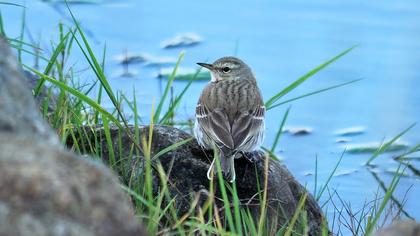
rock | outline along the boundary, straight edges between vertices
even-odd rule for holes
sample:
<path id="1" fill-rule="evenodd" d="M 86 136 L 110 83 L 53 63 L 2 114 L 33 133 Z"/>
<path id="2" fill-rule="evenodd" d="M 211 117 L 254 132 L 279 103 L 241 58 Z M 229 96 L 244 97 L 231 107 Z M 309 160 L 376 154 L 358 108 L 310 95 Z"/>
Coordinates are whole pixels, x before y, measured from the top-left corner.
<path id="1" fill-rule="evenodd" d="M 145 235 L 135 216 L 128 197 L 121 189 L 117 178 L 104 165 L 77 156 L 65 150 L 61 145 L 57 136 L 42 119 L 18 64 L 8 47 L 6 41 L 0 37 L 0 235 L 29 235 L 33 236 L 46 235 Z"/>
<path id="2" fill-rule="evenodd" d="M 34 99 L 31 92 L 27 87 L 27 83 L 21 73 L 21 69 L 8 47 L 7 43 L 0 36 L 0 131 L 4 134 L 30 136 L 37 140 L 44 140 L 44 142 L 53 145 L 59 145 L 58 137 L 54 135 L 52 130 L 48 126 L 40 117 L 39 111 L 35 107 Z"/>
<path id="3" fill-rule="evenodd" d="M 374 234 L 374 236 L 420 236 L 420 224 L 414 221 L 399 221 L 395 222 L 391 225 L 383 229 L 381 229 Z"/>
<path id="4" fill-rule="evenodd" d="M 203 40 L 201 36 L 195 33 L 189 32 L 185 33 L 183 33 L 179 34 L 172 38 L 164 41 L 161 43 L 161 47 L 166 49 L 182 47 L 186 47 L 193 46 L 200 43 Z"/>
<path id="5" fill-rule="evenodd" d="M 125 65 L 134 64 L 138 64 L 146 62 L 148 60 L 148 56 L 143 54 L 134 54 L 126 52 L 124 54 L 118 55 L 115 57 L 113 58 L 120 64 Z"/>
<path id="6" fill-rule="evenodd" d="M 174 80 L 181 81 L 191 81 L 189 80 L 198 81 L 210 81 L 211 77 L 210 72 L 206 71 L 198 71 L 198 70 L 194 68 L 190 68 L 178 67 Z M 169 67 L 167 68 L 162 68 L 156 76 L 158 78 L 162 78 L 169 79 L 173 73 L 174 69 L 173 67 Z"/>
<path id="7" fill-rule="evenodd" d="M 344 137 L 355 136 L 363 134 L 366 132 L 366 127 L 362 126 L 352 126 L 354 127 L 349 127 L 337 130 L 334 133 L 335 135 Z"/>
<path id="8" fill-rule="evenodd" d="M 173 144 L 188 139 L 192 140 L 178 148 L 160 156 L 158 159 L 169 178 L 168 185 L 172 196 L 176 196 L 177 210 L 180 215 L 187 213 L 190 208 L 192 199 L 199 194 L 203 199 L 199 202 L 204 203 L 209 184 L 206 174 L 212 159 L 212 152 L 204 152 L 197 143 L 188 133 L 169 126 L 154 126 L 151 153 L 151 158 L 163 149 Z M 268 174 L 268 201 L 269 205 L 267 215 L 270 224 L 279 227 L 285 224 L 294 215 L 298 201 L 307 191 L 294 178 L 285 166 L 276 161 L 270 159 Z M 257 156 L 255 162 L 251 163 L 245 158 L 235 159 L 237 189 L 240 200 L 251 212 L 254 218 L 258 219 L 260 211 L 258 194 L 263 187 L 264 173 L 264 164 L 265 156 L 260 153 L 246 154 Z M 143 157 L 140 153 L 140 161 L 136 161 L 138 157 L 134 156 L 132 150 L 132 143 L 126 133 L 116 127 L 110 127 L 113 150 L 116 156 L 113 163 L 114 169 L 121 170 L 119 174 L 127 186 L 130 181 L 130 177 L 135 176 L 134 181 L 142 178 Z M 319 235 L 322 222 L 324 218 L 321 210 L 312 196 L 308 193 L 305 209 L 307 213 L 309 235 Z M 79 147 L 90 142 L 85 138 L 91 139 L 90 143 L 99 142 L 102 148 L 101 156 L 106 157 L 110 156 L 103 128 L 84 127 L 84 130 L 79 130 L 83 135 L 76 135 Z M 149 126 L 140 126 L 139 131 L 140 135 L 148 138 Z M 158 190 L 160 182 L 154 172 L 154 188 Z M 68 143 L 69 148 L 75 145 L 75 140 L 69 138 Z M 134 133 L 134 127 L 129 127 L 131 133 Z M 220 192 L 216 192 L 217 197 L 221 198 Z M 123 158 L 130 157 L 130 152 L 132 158 L 128 160 Z M 261 184 L 257 185 L 257 176 Z M 130 169 L 136 172 L 126 172 Z M 122 143 L 121 150 L 118 143 Z M 123 156 L 118 156 L 119 152 Z M 218 202 L 221 207 L 222 202 Z"/>
<path id="9" fill-rule="evenodd" d="M 312 133 L 313 133 L 313 128 L 309 127 L 285 127 L 283 131 L 284 132 L 294 136 L 303 136 L 308 135 Z"/>
<path id="10" fill-rule="evenodd" d="M 334 141 L 337 143 L 347 143 L 351 141 L 351 139 L 345 138 L 339 138 Z"/>
<path id="11" fill-rule="evenodd" d="M 353 154 L 358 154 L 373 153 L 380 149 L 386 143 L 390 141 L 386 140 L 384 141 L 372 142 L 360 143 L 346 144 L 341 147 L 346 149 L 346 153 Z M 409 148 L 409 147 L 408 143 L 401 141 L 397 141 L 392 143 L 383 151 L 386 152 L 393 152 L 405 150 Z"/>
<path id="12" fill-rule="evenodd" d="M 80 158 L 59 148 L 54 148 L 44 143 L 39 143 L 31 139 L 7 137 L 0 135 L 0 149 L 2 153 L 0 157 L 0 235 L 135 235 L 139 233 L 140 229 L 126 195 L 122 193 L 117 180 L 104 166 Z"/>

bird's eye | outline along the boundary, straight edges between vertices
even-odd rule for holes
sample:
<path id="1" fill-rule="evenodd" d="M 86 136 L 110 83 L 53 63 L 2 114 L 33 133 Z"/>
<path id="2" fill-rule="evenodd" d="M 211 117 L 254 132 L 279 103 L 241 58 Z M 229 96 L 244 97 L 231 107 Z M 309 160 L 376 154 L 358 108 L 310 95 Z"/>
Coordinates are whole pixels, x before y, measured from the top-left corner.
<path id="1" fill-rule="evenodd" d="M 224 73 L 228 73 L 232 70 L 228 67 L 223 67 L 222 70 Z"/>

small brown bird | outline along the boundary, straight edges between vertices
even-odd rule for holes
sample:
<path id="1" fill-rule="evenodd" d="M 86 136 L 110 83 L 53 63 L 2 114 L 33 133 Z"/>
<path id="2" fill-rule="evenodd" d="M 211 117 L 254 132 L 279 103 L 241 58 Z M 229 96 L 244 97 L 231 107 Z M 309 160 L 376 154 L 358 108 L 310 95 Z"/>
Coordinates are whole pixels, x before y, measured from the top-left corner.
<path id="1" fill-rule="evenodd" d="M 217 149 L 219 153 L 221 168 L 225 179 L 231 182 L 235 181 L 235 177 L 234 159 L 241 157 L 244 152 L 250 152 L 259 149 L 264 137 L 264 127 L 265 106 L 254 76 L 249 66 L 239 59 L 234 57 L 224 57 L 217 60 L 212 64 L 202 63 L 197 64 L 210 70 L 211 74 L 211 82 L 206 85 L 201 94 L 196 109 L 196 117 L 194 131 L 195 136 L 199 144 L 206 149 Z M 207 176 L 210 180 L 212 171 L 215 167 L 215 159 L 214 159 L 207 173 Z"/>

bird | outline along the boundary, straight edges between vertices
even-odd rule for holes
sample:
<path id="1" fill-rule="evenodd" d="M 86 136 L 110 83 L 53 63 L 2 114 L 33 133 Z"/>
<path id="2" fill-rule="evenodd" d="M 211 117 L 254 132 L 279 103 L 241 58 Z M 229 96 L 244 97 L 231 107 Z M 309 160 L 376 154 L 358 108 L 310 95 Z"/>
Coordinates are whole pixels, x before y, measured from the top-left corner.
<path id="1" fill-rule="evenodd" d="M 217 151 L 219 155 L 221 169 L 224 179 L 230 182 L 234 182 L 236 178 L 234 160 L 243 156 L 247 153 L 259 150 L 264 139 L 265 125 L 265 108 L 262 96 L 255 77 L 250 67 L 240 59 L 232 56 L 227 56 L 219 59 L 211 64 L 205 63 L 196 63 L 209 70 L 211 75 L 211 80 L 203 89 L 196 106 L 194 129 L 194 135 L 199 145 L 207 150 L 212 149 Z M 215 164 L 216 158 L 214 158 L 207 172 L 207 178 L 212 180 L 212 173 L 215 168 Z"/>

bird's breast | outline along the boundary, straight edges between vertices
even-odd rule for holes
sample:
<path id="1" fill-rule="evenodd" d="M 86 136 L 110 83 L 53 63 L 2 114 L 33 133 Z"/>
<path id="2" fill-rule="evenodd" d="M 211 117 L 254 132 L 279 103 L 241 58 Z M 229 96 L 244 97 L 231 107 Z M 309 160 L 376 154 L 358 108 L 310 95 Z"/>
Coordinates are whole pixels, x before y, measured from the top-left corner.
<path id="1" fill-rule="evenodd" d="M 220 81 L 216 83 L 210 83 L 203 91 L 202 95 L 200 99 L 210 110 L 215 109 L 223 109 L 230 113 L 232 112 L 235 113 L 239 111 L 247 111 L 251 108 L 261 104 L 262 102 L 261 96 L 255 82 L 249 81 L 247 80 L 236 79 L 232 80 Z"/>

